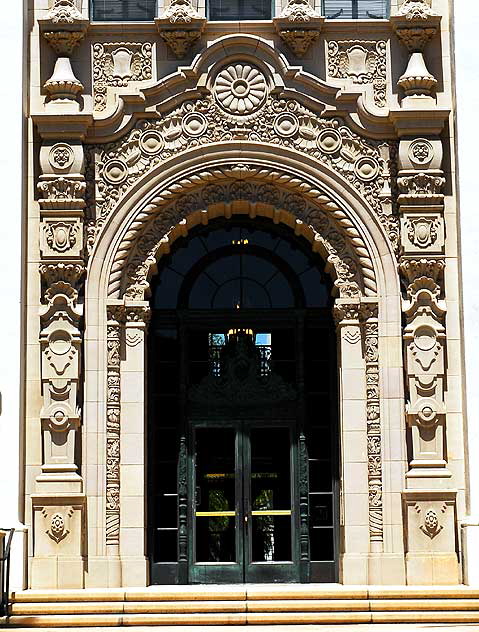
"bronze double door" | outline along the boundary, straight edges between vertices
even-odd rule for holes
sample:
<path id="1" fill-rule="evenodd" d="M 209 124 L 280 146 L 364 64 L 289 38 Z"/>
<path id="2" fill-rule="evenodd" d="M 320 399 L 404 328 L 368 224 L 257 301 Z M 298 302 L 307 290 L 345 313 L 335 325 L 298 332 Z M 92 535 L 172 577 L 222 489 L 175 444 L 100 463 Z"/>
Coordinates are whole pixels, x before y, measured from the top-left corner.
<path id="1" fill-rule="evenodd" d="M 298 524 L 296 423 L 283 422 L 275 424 L 250 420 L 229 421 L 214 423 L 196 422 L 190 426 L 189 500 L 189 549 L 188 574 L 190 583 L 220 583 L 280 581 L 289 582 L 299 581 L 299 565 Z"/>

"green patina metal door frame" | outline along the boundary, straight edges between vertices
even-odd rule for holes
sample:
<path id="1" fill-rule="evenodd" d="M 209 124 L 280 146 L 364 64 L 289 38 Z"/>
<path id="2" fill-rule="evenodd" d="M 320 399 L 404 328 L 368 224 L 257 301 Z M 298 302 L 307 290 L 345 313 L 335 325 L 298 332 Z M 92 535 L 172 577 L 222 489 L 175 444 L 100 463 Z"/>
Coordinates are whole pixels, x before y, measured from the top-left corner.
<path id="1" fill-rule="evenodd" d="M 188 583 L 293 582 L 303 581 L 300 570 L 300 539 L 297 535 L 300 527 L 300 511 L 298 473 L 298 435 L 296 422 L 283 420 L 277 424 L 258 420 L 229 420 L 220 421 L 196 421 L 191 423 L 189 433 L 188 484 Z M 258 452 L 258 438 L 262 438 L 260 452 L 270 438 L 271 452 L 265 460 L 273 461 L 275 452 L 281 462 L 281 468 L 269 466 Z M 205 499 L 204 478 L 216 480 L 214 489 L 210 491 L 209 504 Z M 209 462 L 205 465 L 214 472 L 206 473 L 203 468 L 203 456 L 197 452 L 202 449 L 209 450 Z M 234 455 L 234 500 L 232 496 L 231 463 L 228 453 Z M 226 472 L 217 472 L 214 467 L 222 461 Z M 209 537 L 209 550 L 205 556 L 204 540 Z M 209 521 L 209 536 L 202 526 Z M 198 440 L 201 434 L 206 440 Z M 273 559 L 278 556 L 288 559 Z"/>

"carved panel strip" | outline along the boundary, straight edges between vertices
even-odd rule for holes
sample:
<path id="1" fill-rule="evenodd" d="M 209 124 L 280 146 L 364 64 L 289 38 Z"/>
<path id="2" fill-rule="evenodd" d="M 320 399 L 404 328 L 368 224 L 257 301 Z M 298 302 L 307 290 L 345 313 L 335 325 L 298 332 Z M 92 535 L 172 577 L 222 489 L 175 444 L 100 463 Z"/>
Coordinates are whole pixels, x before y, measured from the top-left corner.
<path id="1" fill-rule="evenodd" d="M 369 505 L 369 530 L 371 543 L 383 543 L 383 510 L 382 453 L 379 370 L 378 309 L 376 305 L 364 305 L 362 310 L 363 324 L 364 351 L 366 366 L 366 394 L 367 428 L 368 485 Z"/>
<path id="2" fill-rule="evenodd" d="M 106 545 L 119 545 L 120 527 L 120 426 L 121 396 L 120 365 L 121 335 L 124 316 L 122 306 L 109 306 L 107 313 L 107 394 L 106 425 Z"/>

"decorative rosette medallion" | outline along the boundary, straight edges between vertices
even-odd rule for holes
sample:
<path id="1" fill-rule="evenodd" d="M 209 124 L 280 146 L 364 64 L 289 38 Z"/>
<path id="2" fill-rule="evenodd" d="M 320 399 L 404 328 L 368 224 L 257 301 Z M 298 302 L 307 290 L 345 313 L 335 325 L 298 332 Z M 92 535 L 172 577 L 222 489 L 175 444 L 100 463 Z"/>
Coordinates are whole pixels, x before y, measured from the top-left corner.
<path id="1" fill-rule="evenodd" d="M 220 71 L 216 78 L 214 86 L 215 95 L 218 102 L 224 110 L 236 115 L 246 115 L 251 113 L 258 109 L 263 103 L 267 94 L 267 90 L 266 79 L 262 72 L 255 67 L 248 64 L 238 63 L 227 67 Z"/>

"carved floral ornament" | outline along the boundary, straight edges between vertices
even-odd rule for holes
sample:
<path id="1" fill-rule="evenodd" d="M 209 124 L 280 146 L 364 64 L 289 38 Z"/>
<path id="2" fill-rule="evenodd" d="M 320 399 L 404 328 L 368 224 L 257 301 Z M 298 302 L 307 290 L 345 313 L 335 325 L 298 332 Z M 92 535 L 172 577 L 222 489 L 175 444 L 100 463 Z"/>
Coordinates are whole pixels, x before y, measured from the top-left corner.
<path id="1" fill-rule="evenodd" d="M 139 121 L 132 130 L 119 140 L 106 145 L 88 146 L 86 150 L 87 170 L 87 181 L 91 183 L 87 192 L 87 240 L 90 251 L 102 225 L 126 193 L 138 180 L 178 154 L 204 145 L 242 140 L 291 149 L 314 158 L 347 180 L 367 201 L 379 218 L 396 250 L 399 242 L 399 220 L 391 211 L 390 171 L 397 146 L 393 143 L 382 143 L 362 138 L 353 132 L 341 118 L 322 118 L 295 100 L 281 98 L 268 92 L 268 80 L 263 71 L 248 63 L 237 63 L 221 68 L 213 78 L 212 93 L 194 101 L 186 100 L 174 110 L 157 118 Z"/>

